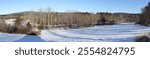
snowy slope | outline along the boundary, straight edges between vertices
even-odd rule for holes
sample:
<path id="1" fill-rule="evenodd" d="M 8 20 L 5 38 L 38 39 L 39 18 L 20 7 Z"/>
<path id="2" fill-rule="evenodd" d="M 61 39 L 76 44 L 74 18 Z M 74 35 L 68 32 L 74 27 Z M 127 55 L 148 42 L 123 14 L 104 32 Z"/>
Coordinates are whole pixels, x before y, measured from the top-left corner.
<path id="1" fill-rule="evenodd" d="M 0 33 L 0 41 L 3 42 L 12 42 L 10 41 L 17 42 L 42 42 L 46 41 L 55 42 L 132 42 L 134 41 L 134 37 L 138 35 L 144 34 L 150 32 L 150 27 L 140 26 L 142 25 L 128 24 L 120 24 L 116 25 L 109 25 L 99 26 L 83 28 L 75 29 L 66 29 L 68 30 L 62 29 L 53 29 L 43 30 L 41 31 L 41 35 L 37 36 L 26 35 L 18 34 L 12 34 L 4 33 Z"/>
<path id="2" fill-rule="evenodd" d="M 46 30 L 42 30 L 42 33 L 41 38 L 45 40 L 45 41 L 49 41 L 64 42 L 71 42 L 69 41 L 73 42 L 71 41 L 76 42 L 97 42 L 101 41 L 108 42 L 132 42 L 134 41 L 134 37 L 137 35 L 144 34 L 148 32 L 150 32 L 150 27 L 140 26 L 142 25 L 126 24 L 120 24 L 116 25 L 112 25 L 98 26 L 85 28 L 75 29 L 70 29 L 66 30 L 62 29 L 54 29 Z"/>
<path id="3" fill-rule="evenodd" d="M 12 34 L 4 33 L 0 33 L 0 42 L 46 42 L 38 36 L 31 35 L 19 34 Z"/>
<path id="4" fill-rule="evenodd" d="M 27 35 L 17 34 L 12 34 L 4 33 L 0 33 L 0 42 L 9 42 L 19 40 L 25 36 Z"/>

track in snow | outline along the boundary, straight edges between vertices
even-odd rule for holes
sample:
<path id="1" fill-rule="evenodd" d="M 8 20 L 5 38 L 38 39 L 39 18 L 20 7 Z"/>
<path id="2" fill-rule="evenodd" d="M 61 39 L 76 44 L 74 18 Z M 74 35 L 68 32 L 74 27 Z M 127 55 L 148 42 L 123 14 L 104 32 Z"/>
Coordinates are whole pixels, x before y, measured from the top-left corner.
<path id="1" fill-rule="evenodd" d="M 46 41 L 64 42 L 71 42 L 69 41 L 74 42 L 97 42 L 101 41 L 108 42 L 132 42 L 134 41 L 134 37 L 141 34 L 146 34 L 144 33 L 150 32 L 150 27 L 140 26 L 142 25 L 128 24 L 120 24 L 116 25 L 110 25 L 98 26 L 85 28 L 75 29 L 70 29 L 66 30 L 62 29 L 57 29 L 43 30 L 42 33 L 41 38 L 45 40 Z"/>
<path id="2" fill-rule="evenodd" d="M 68 30 L 62 29 L 56 29 L 42 30 L 41 35 L 37 36 L 24 35 L 20 34 L 12 34 L 4 33 L 0 33 L 0 41 L 3 42 L 12 42 L 10 41 L 17 42 L 42 42 L 46 41 L 51 42 L 134 42 L 134 40 L 135 36 L 143 34 L 148 33 L 150 32 L 150 27 L 140 26 L 142 25 L 128 24 L 119 24 L 117 25 L 109 25 L 99 26 L 83 28 L 75 29 L 66 29 Z"/>

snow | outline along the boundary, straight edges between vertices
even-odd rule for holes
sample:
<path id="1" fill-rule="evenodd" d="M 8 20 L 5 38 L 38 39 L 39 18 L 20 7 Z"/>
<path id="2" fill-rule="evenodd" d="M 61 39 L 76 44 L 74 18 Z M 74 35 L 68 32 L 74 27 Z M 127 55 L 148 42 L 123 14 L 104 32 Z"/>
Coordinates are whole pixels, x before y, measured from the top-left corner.
<path id="1" fill-rule="evenodd" d="M 45 42 L 43 41 L 50 42 L 134 42 L 134 40 L 135 36 L 140 35 L 147 33 L 149 33 L 150 31 L 150 27 L 146 27 L 141 25 L 129 24 L 127 24 L 123 23 L 125 24 L 110 25 L 98 26 L 82 28 L 74 29 L 53 29 L 41 30 L 41 35 L 37 36 L 28 35 L 16 34 L 0 33 L 0 41 L 5 42 L 12 42 L 10 41 L 17 42 Z"/>
<path id="2" fill-rule="evenodd" d="M 68 30 L 62 29 L 54 29 L 46 30 L 42 30 L 42 35 L 40 37 L 46 41 L 62 42 L 100 42 L 98 41 L 103 42 L 133 42 L 135 37 L 135 36 L 144 34 L 150 32 L 150 27 L 140 26 L 142 25 L 128 24 L 119 24 L 117 25 L 110 25 L 98 26 L 85 28 L 73 29 L 66 29 Z"/>
<path id="3" fill-rule="evenodd" d="M 0 42 L 9 42 L 17 40 L 19 40 L 25 36 L 27 35 L 17 34 L 12 34 L 4 33 L 0 33 Z"/>

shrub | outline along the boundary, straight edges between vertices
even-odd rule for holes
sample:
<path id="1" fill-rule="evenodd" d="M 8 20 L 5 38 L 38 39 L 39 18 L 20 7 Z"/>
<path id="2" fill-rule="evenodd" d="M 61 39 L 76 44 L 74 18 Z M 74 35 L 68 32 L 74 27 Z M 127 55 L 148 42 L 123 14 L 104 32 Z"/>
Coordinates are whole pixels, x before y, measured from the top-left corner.
<path id="1" fill-rule="evenodd" d="M 102 15 L 101 19 L 98 20 L 96 25 L 105 25 L 106 24 L 106 20 Z"/>
<path id="2" fill-rule="evenodd" d="M 150 42 L 150 34 L 144 34 L 146 35 L 137 36 L 135 39 L 136 42 Z"/>
<path id="3" fill-rule="evenodd" d="M 112 25 L 116 23 L 115 22 L 114 20 L 110 20 L 109 22 L 108 20 L 108 25 Z"/>
<path id="4" fill-rule="evenodd" d="M 17 26 L 11 26 L 4 23 L 0 23 L 0 32 L 9 33 L 22 34 L 28 34 L 33 33 L 40 34 L 40 32 L 33 32 L 32 30 L 32 26 L 29 26 L 32 24 L 27 23 L 27 27 Z"/>

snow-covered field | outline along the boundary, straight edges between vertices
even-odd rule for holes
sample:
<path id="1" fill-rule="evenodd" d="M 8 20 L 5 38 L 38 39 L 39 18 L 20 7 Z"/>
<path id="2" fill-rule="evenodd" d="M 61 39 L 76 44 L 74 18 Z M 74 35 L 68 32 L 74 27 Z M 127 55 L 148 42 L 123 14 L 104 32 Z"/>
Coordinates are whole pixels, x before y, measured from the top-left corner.
<path id="1" fill-rule="evenodd" d="M 54 42 L 134 42 L 134 40 L 135 36 L 143 34 L 150 32 L 150 27 L 140 26 L 142 25 L 128 24 L 119 24 L 117 25 L 109 25 L 99 26 L 83 28 L 75 29 L 66 29 L 68 30 L 62 29 L 55 29 L 43 30 L 41 31 L 41 35 L 37 36 L 24 35 L 18 34 L 12 34 L 0 33 L 0 41 L 6 42 L 8 41 L 23 42 L 21 41 L 30 42 L 41 42 L 45 41 Z"/>

